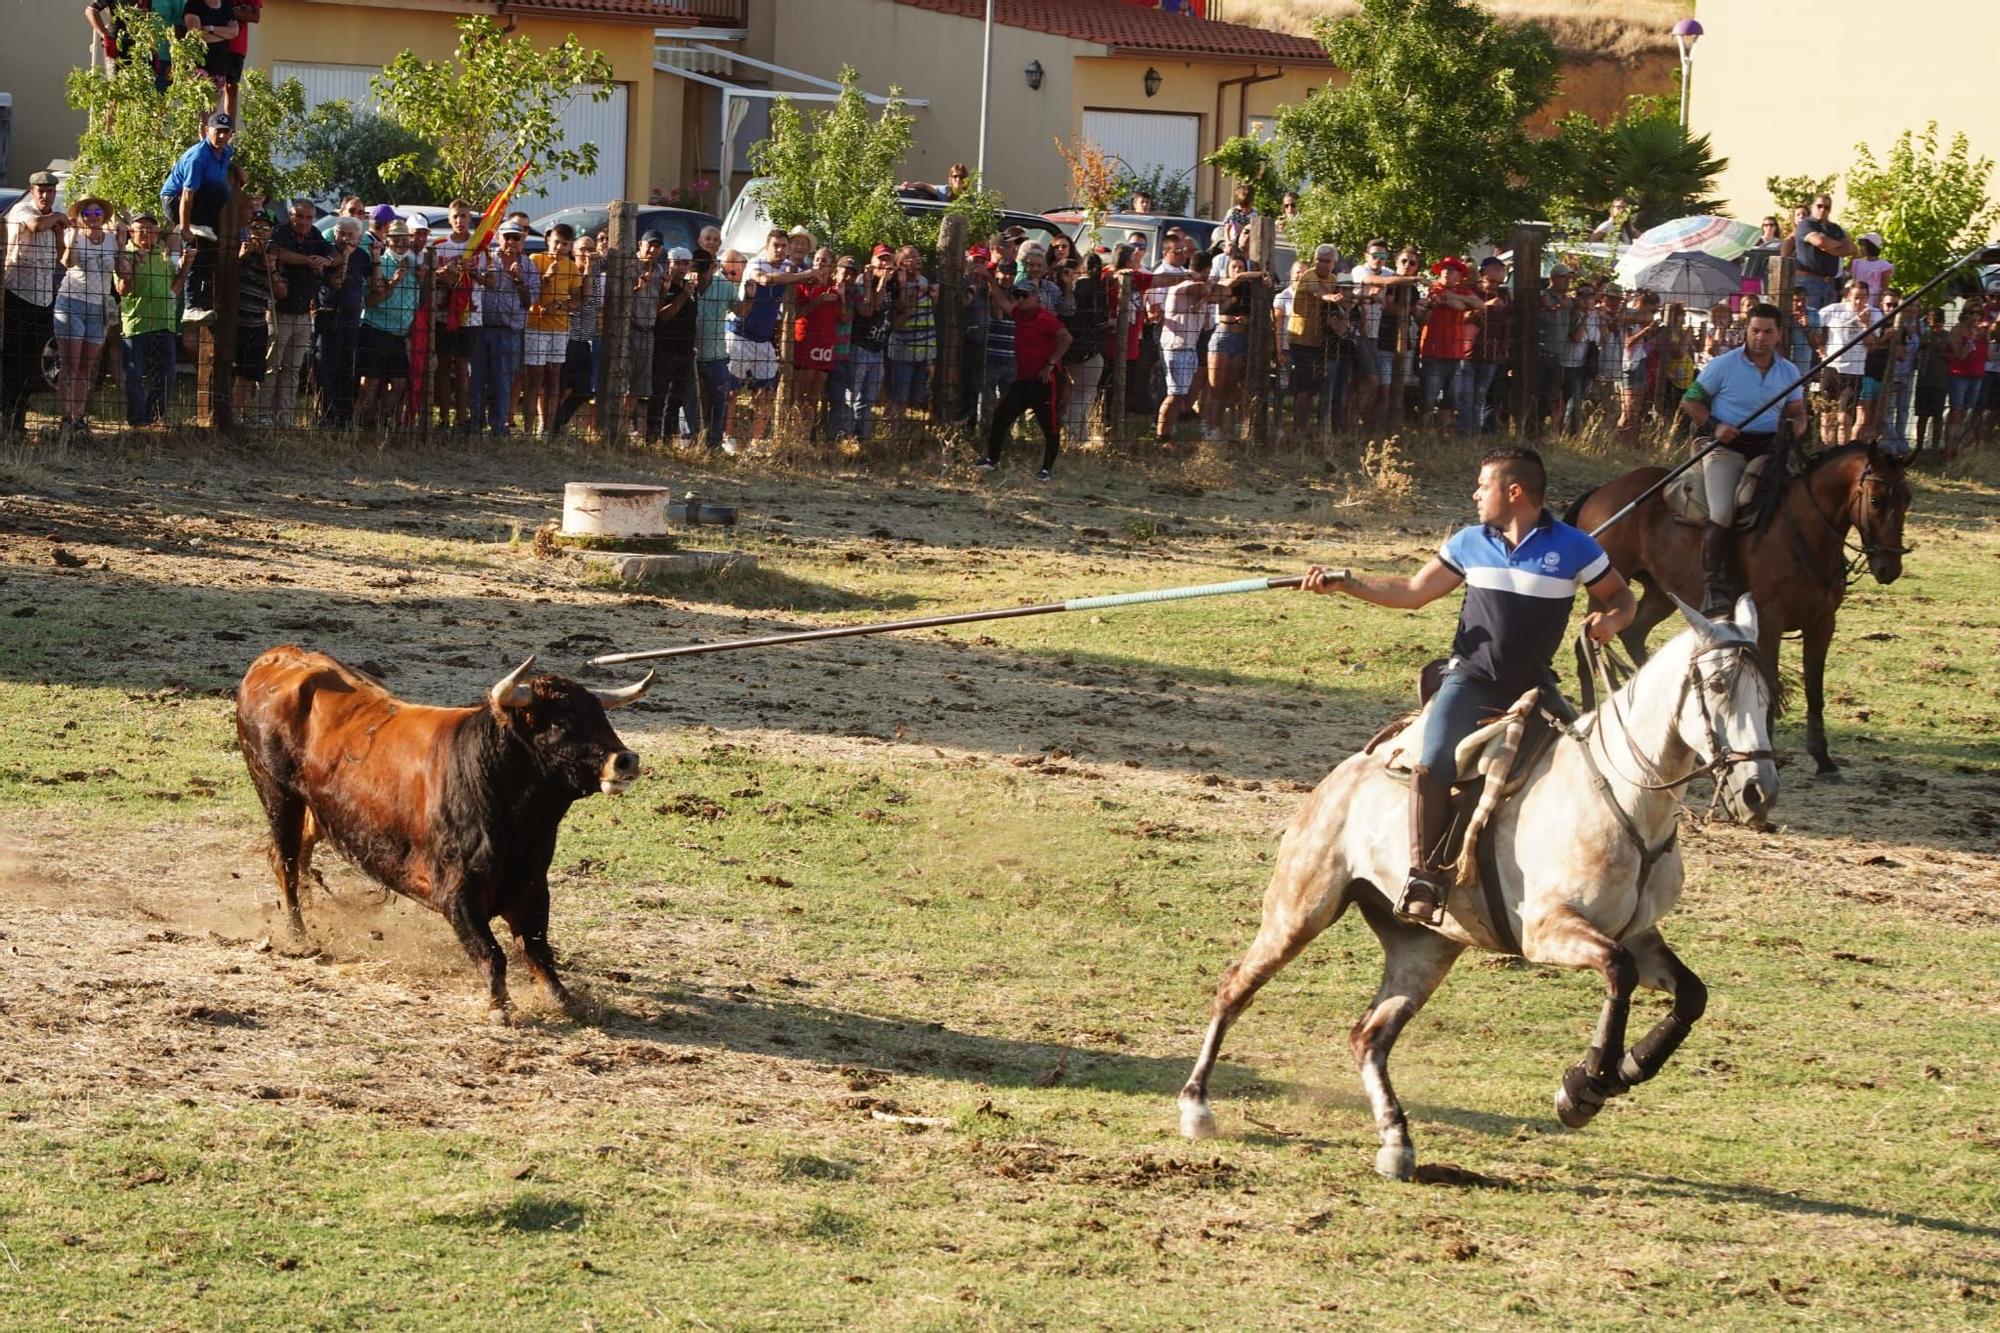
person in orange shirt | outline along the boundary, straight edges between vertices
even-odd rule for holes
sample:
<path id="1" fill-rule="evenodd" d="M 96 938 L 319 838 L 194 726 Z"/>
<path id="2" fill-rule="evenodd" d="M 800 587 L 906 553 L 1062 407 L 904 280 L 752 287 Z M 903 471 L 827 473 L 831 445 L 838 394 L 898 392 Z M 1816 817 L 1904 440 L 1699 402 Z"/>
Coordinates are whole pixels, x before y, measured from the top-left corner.
<path id="1" fill-rule="evenodd" d="M 559 401 L 561 373 L 566 359 L 571 317 L 582 304 L 582 274 L 573 256 L 575 236 L 570 225 L 559 223 L 549 229 L 547 250 L 530 258 L 539 278 L 539 294 L 526 313 L 523 355 L 522 425 L 524 431 L 552 434 Z"/>

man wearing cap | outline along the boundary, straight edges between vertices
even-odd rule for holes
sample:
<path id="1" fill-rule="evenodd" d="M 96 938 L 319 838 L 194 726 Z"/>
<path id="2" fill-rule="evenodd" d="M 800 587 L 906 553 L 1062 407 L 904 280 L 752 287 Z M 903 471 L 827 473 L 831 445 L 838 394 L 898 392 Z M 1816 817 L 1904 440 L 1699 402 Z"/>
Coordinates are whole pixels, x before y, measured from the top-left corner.
<path id="1" fill-rule="evenodd" d="M 717 270 L 704 275 L 693 272 L 694 252 L 686 247 L 676 247 L 667 255 L 667 270 L 657 290 L 652 398 L 647 425 L 647 437 L 654 440 L 679 436 L 684 431 L 690 438 L 701 438 L 704 417 L 700 389 L 701 304 L 705 287 Z"/>
<path id="2" fill-rule="evenodd" d="M 1701 554 L 1705 586 L 1703 604 L 1704 615 L 1726 614 L 1736 598 L 1731 564 L 1737 488 L 1750 458 L 1779 449 L 1787 431 L 1794 438 L 1802 435 L 1809 423 L 1800 371 L 1790 360 L 1776 355 L 1784 320 L 1776 306 L 1761 302 L 1750 307 L 1745 319 L 1745 343 L 1711 359 L 1685 393 L 1680 409 L 1694 424 L 1697 437 L 1711 435 L 1722 446 L 1705 455 L 1700 465 L 1709 518 L 1702 537 Z"/>
<path id="3" fill-rule="evenodd" d="M 188 245 L 197 249 L 186 291 L 185 323 L 200 323 L 210 318 L 217 238 L 216 228 L 221 224 L 223 211 L 236 188 L 243 186 L 244 176 L 234 160 L 233 121 L 229 115 L 218 113 L 209 117 L 204 139 L 190 147 L 177 160 L 163 184 L 161 194 L 163 215 L 175 219 Z"/>
<path id="4" fill-rule="evenodd" d="M 1474 429 L 1489 430 L 1494 424 L 1494 384 L 1506 376 L 1513 349 L 1513 311 L 1507 284 L 1507 263 L 1496 257 L 1488 257 L 1480 262 L 1476 295 L 1481 304 L 1480 320 L 1470 360 L 1472 410 Z"/>
<path id="5" fill-rule="evenodd" d="M 468 201 L 458 197 L 448 204 L 448 233 L 433 243 L 432 253 L 436 271 L 434 286 L 435 307 L 431 313 L 432 347 L 436 360 L 435 387 L 441 424 L 462 432 L 470 429 L 469 377 L 473 343 L 479 323 L 478 291 L 467 255 L 475 213 Z"/>
<path id="6" fill-rule="evenodd" d="M 1560 429 L 1564 418 L 1564 378 L 1562 372 L 1562 357 L 1569 340 L 1571 319 L 1574 302 L 1570 289 L 1574 272 L 1567 264 L 1557 263 L 1552 268 L 1547 282 L 1540 294 L 1538 411 L 1553 429 Z"/>
<path id="7" fill-rule="evenodd" d="M 1060 446 L 1054 398 L 1055 379 L 1073 336 L 1054 314 L 1043 307 L 1036 285 L 1026 282 L 1013 289 L 1012 298 L 1016 377 L 1000 401 L 989 430 L 987 453 L 977 465 L 982 472 L 996 469 L 1005 440 L 1022 413 L 1032 411 L 1045 438 L 1045 453 L 1036 479 L 1049 481 Z"/>
<path id="8" fill-rule="evenodd" d="M 24 431 L 28 398 L 43 382 L 41 363 L 44 348 L 53 336 L 54 300 L 63 273 L 59 260 L 65 230 L 72 224 L 66 214 L 55 207 L 58 179 L 51 171 L 34 172 L 28 192 L 6 215 L 6 259 L 4 284 L 4 324 L 0 324 L 0 338 L 4 338 L 4 362 L 0 362 L 0 430 Z"/>
<path id="9" fill-rule="evenodd" d="M 1430 273 L 1441 280 L 1418 307 L 1423 326 L 1420 341 L 1421 375 L 1419 403 L 1422 410 L 1435 412 L 1442 393 L 1446 411 L 1454 413 L 1460 434 L 1470 434 L 1477 423 L 1471 410 L 1471 376 L 1468 364 L 1482 303 L 1465 288 L 1469 267 L 1458 256 L 1446 256 L 1430 266 Z"/>
<path id="10" fill-rule="evenodd" d="M 1315 248 L 1312 268 L 1294 281 L 1290 314 L 1286 324 L 1290 386 L 1293 394 L 1295 426 L 1302 431 L 1314 422 L 1317 406 L 1326 388 L 1326 325 L 1328 312 L 1339 309 L 1343 297 L 1334 268 L 1338 253 L 1336 246 L 1324 242 Z"/>
<path id="11" fill-rule="evenodd" d="M 409 225 L 399 217 L 388 223 L 384 233 L 384 250 L 379 254 L 362 318 L 359 354 L 360 387 L 358 421 L 365 428 L 396 422 L 411 375 L 408 342 L 419 298 L 419 256 L 411 250 Z"/>
<path id="12" fill-rule="evenodd" d="M 311 350 L 313 336 L 312 307 L 325 269 L 332 263 L 332 247 L 315 225 L 316 209 L 309 199 L 292 200 L 286 225 L 274 235 L 270 249 L 282 279 L 280 294 L 276 295 L 264 378 L 261 386 L 260 412 L 263 425 L 293 426 L 296 394 L 301 370 Z"/>
<path id="13" fill-rule="evenodd" d="M 476 339 L 470 378 L 472 432 L 490 429 L 495 435 L 507 435 L 514 377 L 520 366 L 526 310 L 539 293 L 539 274 L 523 253 L 524 228 L 510 221 L 498 229 L 499 250 L 480 250 L 473 264 L 474 279 L 480 287 L 481 321 Z"/>

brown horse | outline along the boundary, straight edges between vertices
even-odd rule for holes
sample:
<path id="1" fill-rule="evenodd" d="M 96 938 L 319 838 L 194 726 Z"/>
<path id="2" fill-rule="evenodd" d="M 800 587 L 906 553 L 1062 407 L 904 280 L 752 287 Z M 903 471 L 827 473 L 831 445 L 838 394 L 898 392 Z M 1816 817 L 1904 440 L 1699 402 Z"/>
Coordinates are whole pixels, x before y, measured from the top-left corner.
<path id="1" fill-rule="evenodd" d="M 1738 533 L 1736 566 L 1759 611 L 1759 648 L 1768 674 L 1775 680 L 1781 634 L 1801 631 L 1806 704 L 1806 745 L 1820 777 L 1838 780 L 1837 766 L 1828 753 L 1823 716 L 1825 661 L 1850 574 L 1863 562 L 1878 583 L 1891 584 L 1902 572 L 1904 522 L 1910 499 L 1905 460 L 1856 443 L 1813 456 L 1802 475 L 1788 479 L 1768 522 L 1759 531 Z M 1698 604 L 1703 587 L 1699 528 L 1675 522 L 1657 494 L 1597 537 L 1616 568 L 1645 591 L 1634 619 L 1620 637 L 1635 661 L 1644 661 L 1646 634 L 1675 611 L 1667 593 Z M 1664 475 L 1664 468 L 1637 469 L 1587 493 L 1568 508 L 1566 520 L 1587 530 L 1604 521 Z M 1858 549 L 1849 546 L 1849 533 L 1858 534 Z"/>

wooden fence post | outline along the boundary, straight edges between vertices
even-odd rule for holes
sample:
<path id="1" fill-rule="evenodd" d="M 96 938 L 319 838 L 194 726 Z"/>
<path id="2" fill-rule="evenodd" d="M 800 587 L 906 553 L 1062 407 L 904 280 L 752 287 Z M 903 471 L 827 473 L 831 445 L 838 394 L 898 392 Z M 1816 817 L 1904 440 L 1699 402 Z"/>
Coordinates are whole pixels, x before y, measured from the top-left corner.
<path id="1" fill-rule="evenodd" d="M 1275 219 L 1259 215 L 1250 232 L 1249 257 L 1258 270 L 1272 275 L 1272 283 L 1255 285 L 1251 288 L 1249 317 L 1244 364 L 1244 383 L 1248 397 L 1246 414 L 1252 438 L 1262 446 L 1270 443 L 1270 411 L 1276 348 L 1271 326 L 1272 301 L 1279 275 L 1272 274 L 1271 267 L 1276 245 Z"/>
<path id="2" fill-rule="evenodd" d="M 445 323 L 444 314 L 437 309 L 435 298 L 436 293 L 435 250 L 426 252 L 413 250 L 412 254 L 420 264 L 418 310 L 426 322 L 427 336 L 421 381 L 410 388 L 416 405 L 415 419 L 419 440 L 425 444 L 432 442 L 436 415 L 436 389 L 440 343 Z"/>
<path id="3" fill-rule="evenodd" d="M 630 200 L 614 200 L 609 210 L 603 268 L 605 293 L 602 308 L 604 363 L 597 413 L 600 438 L 614 441 L 623 438 L 624 403 L 631 381 L 630 361 L 636 210 Z"/>
<path id="4" fill-rule="evenodd" d="M 933 426 L 952 419 L 959 401 L 959 388 L 963 373 L 964 271 L 966 244 L 966 222 L 962 216 L 949 214 L 944 217 L 939 228 L 936 297 L 934 301 L 934 323 L 937 346 L 934 374 L 932 378 L 933 406 L 931 415 Z"/>
<path id="5" fill-rule="evenodd" d="M 1536 434 L 1540 428 L 1541 332 L 1545 284 L 1542 274 L 1542 249 L 1551 229 L 1548 223 L 1519 223 L 1513 241 L 1513 310 L 1515 343 L 1511 358 L 1516 381 L 1511 395 L 1516 438 L 1526 439 Z"/>
<path id="6" fill-rule="evenodd" d="M 1765 284 L 1766 292 L 1764 299 L 1777 307 L 1781 315 L 1781 326 L 1788 327 L 1790 322 L 1790 298 L 1795 285 L 1795 261 L 1790 257 L 1772 254 L 1767 261 Z M 1781 354 L 1789 357 L 1790 350 L 1789 345 L 1781 350 Z"/>
<path id="7" fill-rule="evenodd" d="M 197 327 L 197 402 L 206 401 L 207 411 L 199 420 L 221 435 L 234 435 L 233 388 L 237 319 L 240 236 L 246 201 L 234 194 L 226 201 L 216 226 L 215 265 L 211 287 L 210 319 Z"/>
<path id="8" fill-rule="evenodd" d="M 1385 409 L 1385 429 L 1400 430 L 1406 422 L 1406 399 L 1410 319 L 1416 291 L 1415 286 L 1405 285 L 1393 289 L 1389 301 L 1385 303 L 1385 317 L 1392 315 L 1395 321 L 1394 335 L 1390 342 L 1392 353 L 1391 376 Z"/>

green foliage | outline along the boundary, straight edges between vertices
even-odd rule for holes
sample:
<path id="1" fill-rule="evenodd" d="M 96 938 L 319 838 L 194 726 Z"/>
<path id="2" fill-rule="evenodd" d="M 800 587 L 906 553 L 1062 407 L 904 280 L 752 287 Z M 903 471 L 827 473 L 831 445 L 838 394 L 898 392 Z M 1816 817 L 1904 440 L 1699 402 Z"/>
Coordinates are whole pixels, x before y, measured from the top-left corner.
<path id="1" fill-rule="evenodd" d="M 79 140 L 69 195 L 97 194 L 126 209 L 157 209 L 160 190 L 179 155 L 202 138 L 215 95 L 214 85 L 200 72 L 206 46 L 198 37 L 184 34 L 171 41 L 171 78 L 164 94 L 158 90 L 148 61 L 120 60 L 110 75 L 91 69 L 71 70 L 65 90 L 70 107 L 85 112 L 85 128 Z M 300 144 L 307 120 L 303 87 L 294 79 L 275 86 L 265 73 L 247 69 L 241 84 L 234 158 L 252 187 L 279 196 L 315 192 L 322 187 L 315 164 L 280 165 L 301 160 Z M 151 12 L 132 11 L 125 18 L 136 51 L 169 39 L 165 22 Z"/>
<path id="2" fill-rule="evenodd" d="M 1164 164 L 1156 164 L 1145 172 L 1137 172 L 1126 166 L 1117 181 L 1116 192 L 1120 200 L 1128 207 L 1134 196 L 1142 193 L 1149 197 L 1154 212 L 1171 215 L 1187 215 L 1191 204 L 1192 186 L 1187 173 L 1174 172 Z"/>
<path id="3" fill-rule="evenodd" d="M 872 114 L 853 67 L 843 67 L 839 75 L 840 93 L 827 110 L 805 113 L 788 98 L 777 98 L 771 107 L 770 136 L 751 146 L 749 156 L 757 175 L 768 178 L 759 185 L 759 200 L 775 227 L 803 226 L 823 244 L 841 253 L 865 254 L 874 244 L 914 244 L 931 254 L 937 247 L 938 229 L 931 216 L 913 217 L 900 204 L 896 189 L 899 168 L 914 142 L 914 120 L 894 86 L 878 117 Z M 997 193 L 984 189 L 976 179 L 945 211 L 966 218 L 968 237 L 983 237 L 992 231 L 1001 202 Z"/>
<path id="4" fill-rule="evenodd" d="M 1850 236 L 1871 230 L 1883 235 L 1885 257 L 1894 262 L 1896 284 L 1906 290 L 1931 280 L 1969 247 L 1988 238 L 2000 215 L 1985 189 L 1994 165 L 1989 157 L 1972 158 L 1965 133 L 1957 133 L 1942 150 L 1934 120 L 1919 134 L 1903 131 L 1880 165 L 1866 144 L 1856 145 L 1855 158 L 1845 177 Z"/>
<path id="5" fill-rule="evenodd" d="M 1357 16 L 1317 24 L 1317 36 L 1334 64 L 1351 76 L 1345 88 L 1330 84 L 1280 111 L 1272 149 L 1281 176 L 1308 183 L 1300 198 L 1301 217 L 1287 231 L 1299 247 L 1330 239 L 1351 250 L 1378 233 L 1438 253 L 1508 233 L 1515 221 L 1539 213 L 1542 199 L 1536 185 L 1544 152 L 1524 123 L 1548 101 L 1557 87 L 1558 61 L 1552 42 L 1539 24 L 1499 24 L 1488 11 L 1466 0 L 1361 0 Z"/>
<path id="6" fill-rule="evenodd" d="M 1800 175 L 1773 175 L 1766 178 L 1765 185 L 1773 201 L 1774 209 L 1780 214 L 1780 223 L 1789 225 L 1790 215 L 1796 208 L 1808 205 L 1818 195 L 1831 192 L 1837 177 L 1831 174 L 1823 177 Z"/>
<path id="7" fill-rule="evenodd" d="M 1664 97 L 1634 96 L 1617 118 L 1605 125 L 1580 112 L 1562 117 L 1550 147 L 1547 212 L 1552 215 L 1576 212 L 1594 222 L 1605 217 L 1612 200 L 1622 195 L 1634 206 L 1641 229 L 1693 214 L 1712 213 L 1723 206 L 1712 194 L 1717 177 L 1727 166 L 1727 159 L 1715 158 L 1710 136 L 1692 136 L 1680 125 L 1676 106 Z"/>
<path id="8" fill-rule="evenodd" d="M 355 194 L 372 201 L 416 198 L 426 190 L 425 170 L 436 168 L 436 149 L 396 122 L 372 113 L 355 114 L 349 101 L 339 99 L 317 105 L 307 117 L 300 139 L 306 159 L 321 182 L 320 188 L 330 195 Z M 399 170 L 390 164 L 413 158 L 420 164 L 415 170 Z"/>
<path id="9" fill-rule="evenodd" d="M 524 160 L 532 163 L 531 176 L 561 181 L 595 172 L 599 148 L 591 141 L 567 147 L 560 115 L 577 95 L 601 102 L 611 97 L 612 68 L 602 52 L 583 47 L 572 34 L 555 47 L 539 51 L 526 35 L 509 35 L 491 17 L 473 16 L 458 20 L 459 42 L 452 60 L 427 62 L 405 49 L 371 83 L 383 116 L 435 151 L 432 158 L 420 150 L 405 151 L 380 164 L 384 176 L 414 175 L 434 202 L 461 196 L 480 205 L 504 187 Z"/>
<path id="10" fill-rule="evenodd" d="M 1246 136 L 1237 136 L 1229 140 L 1205 159 L 1205 164 L 1220 168 L 1230 176 L 1252 186 L 1254 203 L 1259 212 L 1273 217 L 1281 211 L 1284 195 L 1291 187 L 1289 180 L 1278 169 L 1274 152 L 1264 143 Z M 1218 200 L 1218 212 L 1222 203 Z"/>

